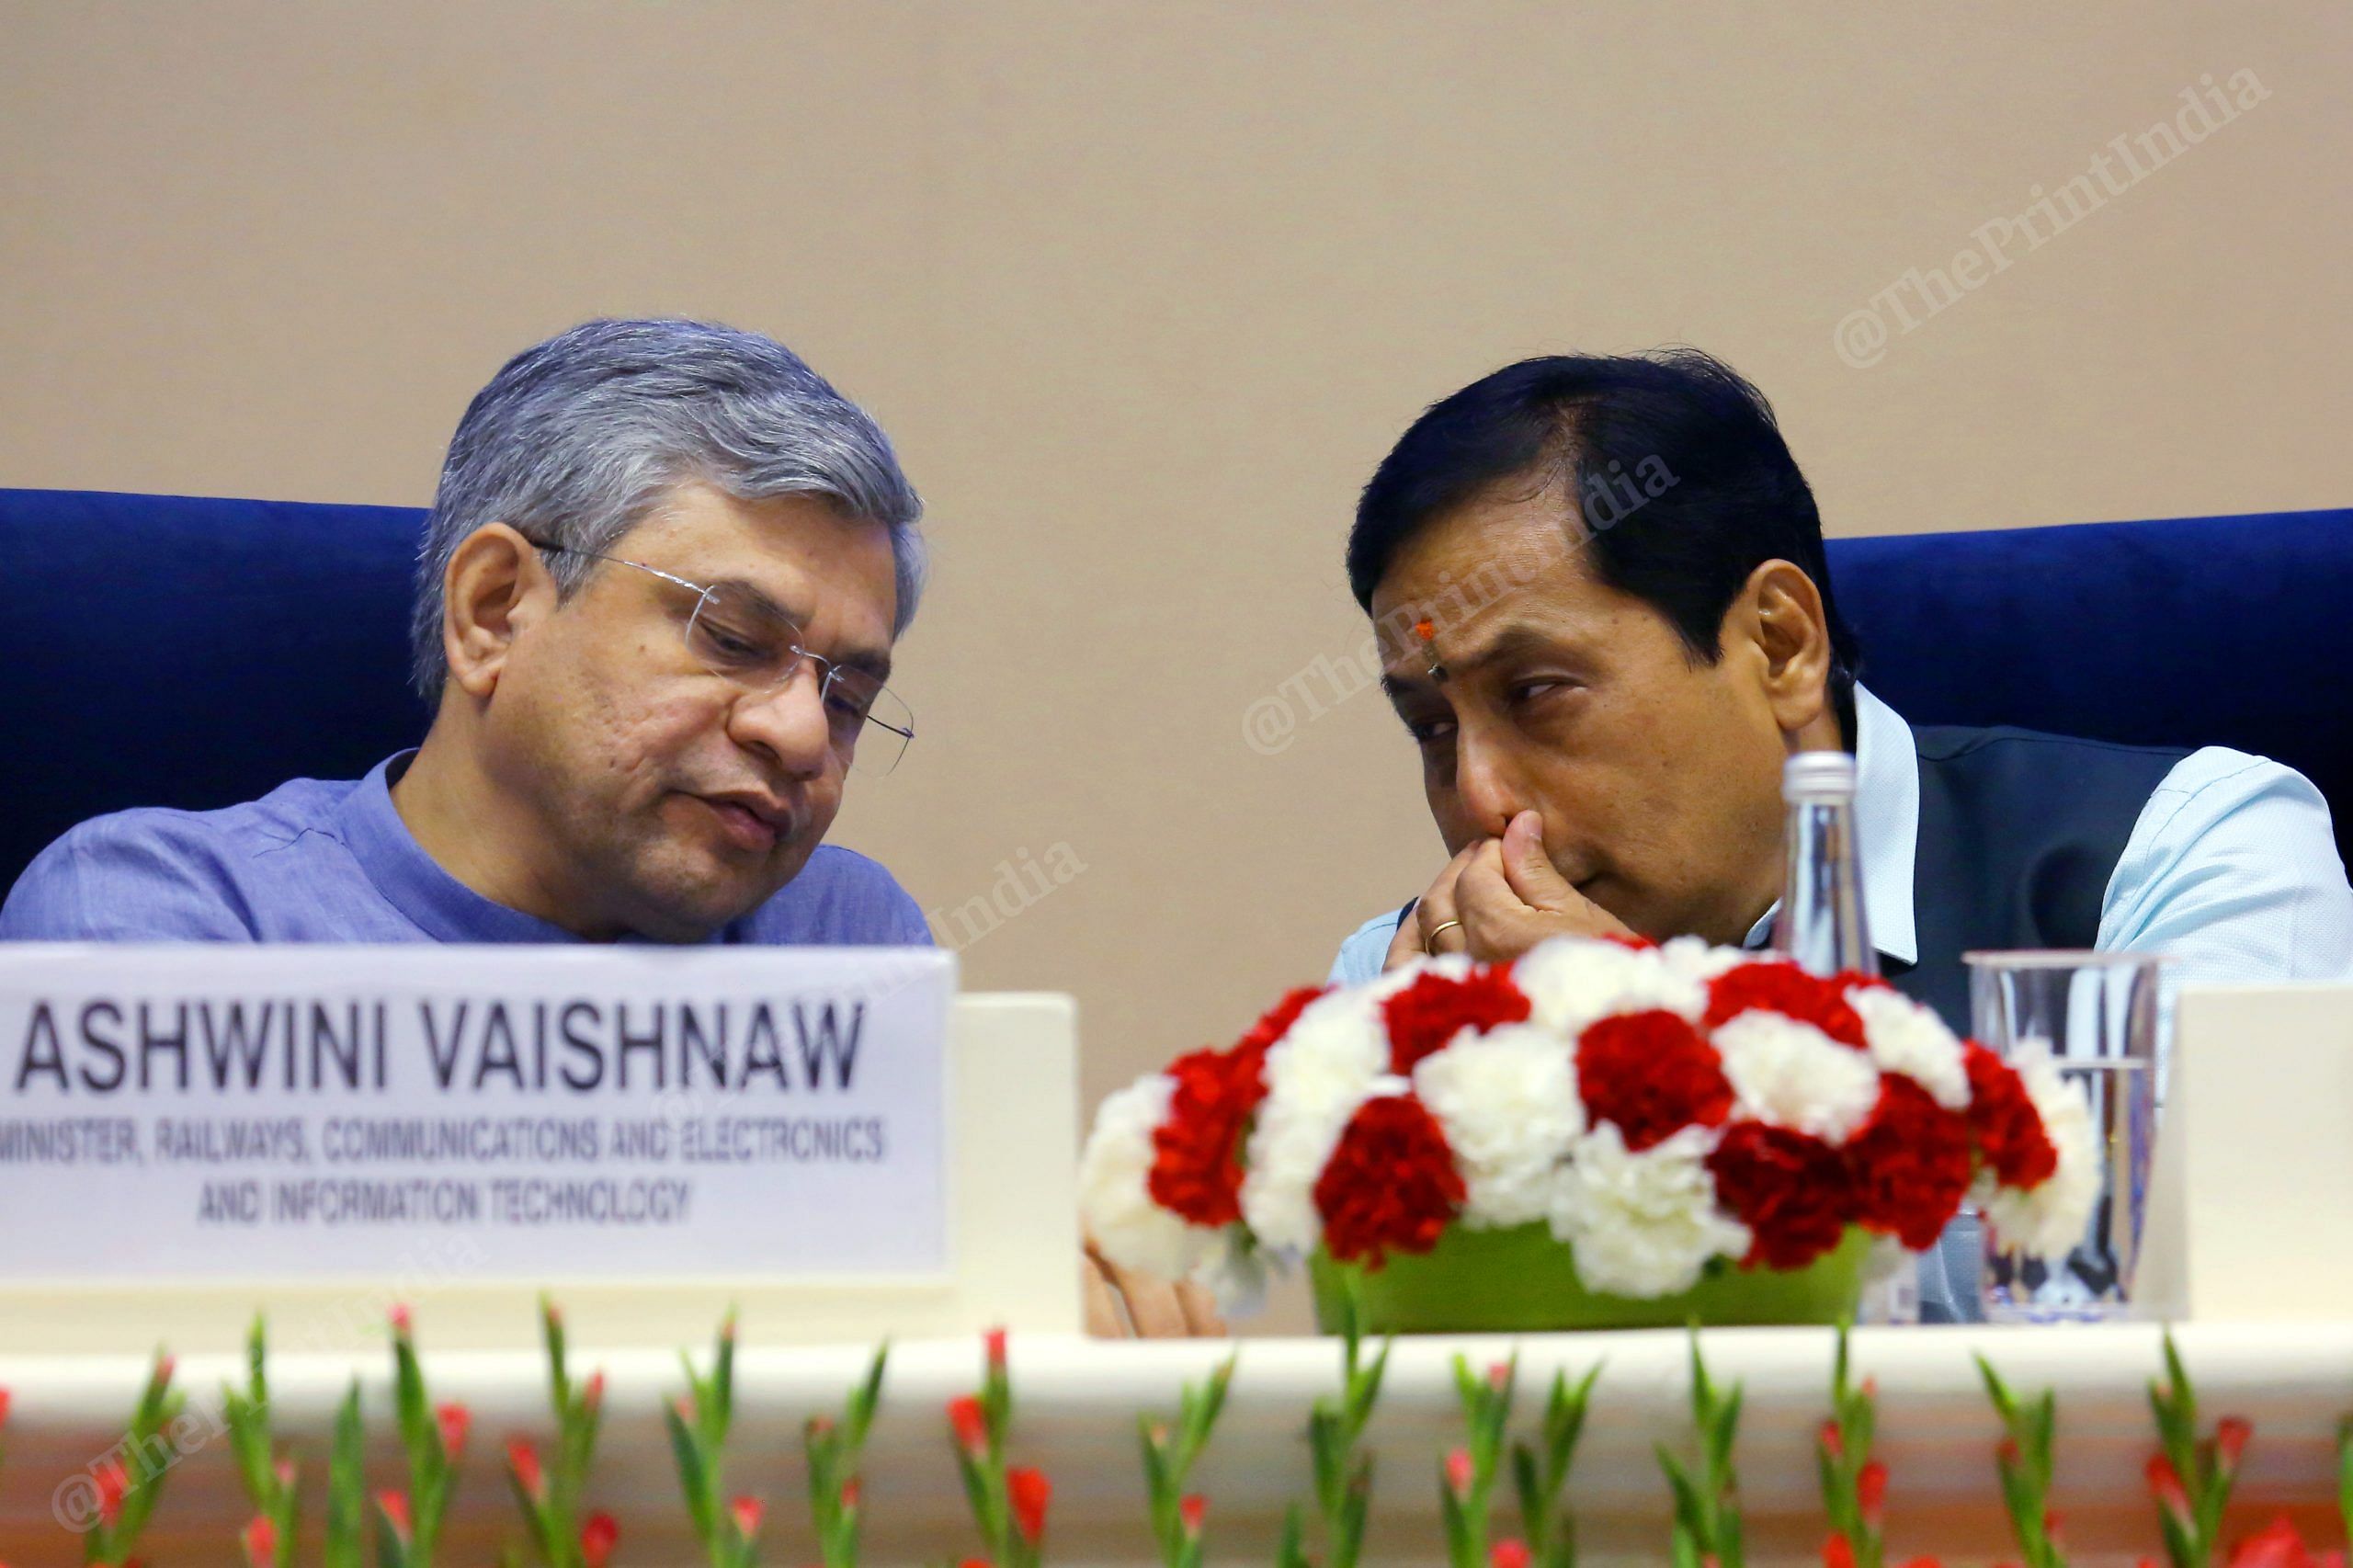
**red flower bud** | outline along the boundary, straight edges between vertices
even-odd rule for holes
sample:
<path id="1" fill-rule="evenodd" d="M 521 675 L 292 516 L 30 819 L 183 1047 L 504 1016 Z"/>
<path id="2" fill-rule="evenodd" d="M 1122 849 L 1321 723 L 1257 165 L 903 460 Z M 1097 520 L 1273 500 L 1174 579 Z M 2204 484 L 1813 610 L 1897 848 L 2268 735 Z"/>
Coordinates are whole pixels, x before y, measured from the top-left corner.
<path id="1" fill-rule="evenodd" d="M 1887 1466 L 1882 1462 L 1875 1460 L 1864 1465 L 1856 1478 L 1859 1507 L 1864 1523 L 1872 1529 L 1879 1528 L 1883 1514 L 1883 1505 L 1888 1478 Z"/>
<path id="2" fill-rule="evenodd" d="M 735 1497 L 729 1506 L 730 1516 L 742 1538 L 748 1540 L 756 1537 L 764 1515 L 764 1504 L 757 1498 L 747 1494 Z"/>
<path id="3" fill-rule="evenodd" d="M 1824 1540 L 1821 1552 L 1824 1568 L 1857 1568 L 1857 1561 L 1851 1544 L 1843 1534 L 1833 1534 Z"/>
<path id="4" fill-rule="evenodd" d="M 2055 1544 L 2061 1540 L 2063 1528 L 2063 1516 L 2056 1509 L 2046 1509 L 2042 1521 L 2044 1536 Z"/>
<path id="5" fill-rule="evenodd" d="M 1843 1460 L 1845 1454 L 1843 1436 L 1837 1423 L 1832 1420 L 1825 1420 L 1819 1430 L 1818 1442 L 1823 1452 L 1834 1460 Z"/>
<path id="6" fill-rule="evenodd" d="M 1447 1455 L 1444 1465 L 1447 1484 L 1458 1500 L 1467 1499 L 1475 1479 L 1474 1467 L 1471 1457 L 1465 1449 L 1457 1447 Z"/>
<path id="7" fill-rule="evenodd" d="M 2224 1417 L 2218 1425 L 2215 1439 L 2217 1457 L 2224 1473 L 2234 1471 L 2239 1464 L 2245 1449 L 2252 1435 L 2252 1424 L 2244 1417 Z"/>
<path id="8" fill-rule="evenodd" d="M 2229 1557 L 2229 1568 L 2315 1568 L 2316 1560 L 2306 1550 L 2290 1521 L 2282 1516 L 2258 1533 L 2243 1540 Z M 2317 1562 L 2341 1561 L 2342 1554 L 2331 1552 Z"/>
<path id="9" fill-rule="evenodd" d="M 992 1370 L 1003 1371 L 1006 1364 L 1006 1330 L 1000 1326 L 986 1330 L 983 1336 L 987 1364 Z"/>
<path id="10" fill-rule="evenodd" d="M 517 1437 L 510 1440 L 507 1450 L 509 1467 L 516 1480 L 525 1493 L 535 1501 L 543 1500 L 545 1495 L 544 1478 L 541 1464 L 534 1448 L 528 1439 Z"/>
<path id="11" fill-rule="evenodd" d="M 809 1416 L 806 1426 L 807 1434 L 810 1437 L 821 1440 L 832 1436 L 835 1429 L 835 1424 L 830 1415 L 820 1413 Z"/>
<path id="12" fill-rule="evenodd" d="M 610 1513 L 601 1511 L 592 1515 L 582 1526 L 579 1539 L 580 1553 L 585 1568 L 605 1568 L 620 1537 L 618 1523 Z"/>
<path id="13" fill-rule="evenodd" d="M 273 1464 L 273 1472 L 280 1488 L 290 1488 L 295 1484 L 297 1473 L 296 1464 L 290 1457 L 280 1457 Z"/>
<path id="14" fill-rule="evenodd" d="M 412 1333 L 413 1320 L 411 1309 L 405 1303 L 394 1303 L 389 1311 L 390 1325 L 396 1335 L 406 1337 Z"/>
<path id="15" fill-rule="evenodd" d="M 973 1558 L 964 1560 L 959 1564 L 959 1568 L 993 1568 L 992 1564 L 985 1559 Z"/>
<path id="16" fill-rule="evenodd" d="M 1184 1536 L 1188 1540 L 1198 1540 L 1201 1534 L 1206 1516 L 1207 1501 L 1204 1496 L 1197 1494 L 1185 1495 L 1179 1503 L 1179 1518 Z"/>
<path id="17" fill-rule="evenodd" d="M 979 1399 L 971 1395 L 961 1395 L 951 1400 L 948 1406 L 949 1419 L 957 1442 L 965 1454 L 976 1460 L 984 1457 L 988 1449 L 988 1427 L 985 1414 Z"/>
<path id="18" fill-rule="evenodd" d="M 2160 1452 L 2151 1456 L 2144 1468 L 2144 1476 L 2152 1494 L 2165 1511 L 2177 1520 L 2186 1522 L 2190 1517 L 2190 1504 L 2183 1482 L 2166 1455 Z"/>
<path id="19" fill-rule="evenodd" d="M 1500 1393 L 1511 1381 L 1512 1368 L 1507 1362 L 1495 1362 L 1488 1367 L 1486 1374 L 1487 1381 L 1491 1389 Z"/>
<path id="20" fill-rule="evenodd" d="M 438 1406 L 435 1414 L 444 1451 L 453 1457 L 462 1451 L 471 1428 L 471 1411 L 461 1403 L 450 1402 Z"/>
<path id="21" fill-rule="evenodd" d="M 411 1540 L 412 1527 L 409 1501 L 404 1494 L 396 1490 L 386 1490 L 378 1494 L 377 1500 L 380 1508 L 392 1526 L 397 1538 L 404 1544 Z"/>
<path id="22" fill-rule="evenodd" d="M 153 1380 L 158 1386 L 168 1385 L 174 1377 L 176 1364 L 176 1358 L 168 1354 L 159 1354 L 153 1367 Z"/>
<path id="23" fill-rule="evenodd" d="M 1051 1483 L 1041 1471 L 1033 1468 L 1017 1468 L 1006 1471 L 1007 1493 L 1017 1529 L 1026 1542 L 1035 1547 L 1042 1538 L 1051 1490 Z"/>
<path id="24" fill-rule="evenodd" d="M 594 1413 L 599 1410 L 604 1400 L 607 1387 L 607 1375 L 601 1368 L 592 1372 L 584 1391 L 582 1403 L 585 1411 Z"/>
<path id="25" fill-rule="evenodd" d="M 5 1387 L 0 1387 L 0 1426 L 5 1426 L 9 1412 L 11 1396 L 9 1391 Z"/>
<path id="26" fill-rule="evenodd" d="M 93 1473 L 98 1495 L 99 1516 L 102 1522 L 110 1526 L 119 1519 L 129 1486 L 129 1476 L 120 1460 L 109 1458 L 102 1461 Z"/>
<path id="27" fill-rule="evenodd" d="M 1996 1446 L 1997 1460 L 2005 1466 L 2015 1467 L 2021 1462 L 2021 1453 L 2015 1439 L 2006 1436 Z"/>
<path id="28" fill-rule="evenodd" d="M 273 1568 L 278 1547 L 278 1532 L 274 1523 L 267 1516 L 256 1515 L 242 1533 L 241 1540 L 249 1568 Z"/>
<path id="29" fill-rule="evenodd" d="M 735 1314 L 731 1311 L 721 1325 L 720 1336 L 723 1341 L 733 1344 L 737 1337 L 738 1326 Z"/>
<path id="30" fill-rule="evenodd" d="M 853 1477 L 843 1483 L 839 1500 L 845 1512 L 854 1512 L 858 1508 L 862 1496 L 862 1484 L 858 1478 Z"/>
<path id="31" fill-rule="evenodd" d="M 1490 1551 L 1489 1558 L 1490 1568 L 1529 1568 L 1532 1561 L 1531 1551 L 1524 1541 L 1517 1538 L 1506 1538 L 1495 1543 Z"/>

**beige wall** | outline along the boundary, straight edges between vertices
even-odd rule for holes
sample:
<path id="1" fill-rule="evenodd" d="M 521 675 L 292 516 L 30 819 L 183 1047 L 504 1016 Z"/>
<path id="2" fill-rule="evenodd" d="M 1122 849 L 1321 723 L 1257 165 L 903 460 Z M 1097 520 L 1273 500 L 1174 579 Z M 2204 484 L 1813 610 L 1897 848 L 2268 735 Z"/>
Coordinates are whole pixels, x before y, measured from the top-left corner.
<path id="1" fill-rule="evenodd" d="M 1727 357 L 1772 395 L 1835 532 L 1862 533 L 2331 505 L 2353 500 L 2346 171 L 2353 165 L 2353 14 L 2340 4 L 1681 7 L 1473 3 L 540 4 L 0 4 L 0 483 L 422 504 L 463 402 L 507 353 L 588 314 L 690 312 L 773 332 L 880 415 L 930 502 L 938 585 L 903 656 L 924 739 L 898 776 L 856 793 L 840 835 L 886 858 L 929 909 L 949 913 L 1026 856 L 1073 879 L 968 946 L 972 986 L 1065 988 L 1082 998 L 1089 1099 L 1170 1052 L 1233 1033 L 1284 984 L 1320 976 L 1347 929 L 1420 887 L 1437 858 L 1408 751 L 1377 695 L 1291 712 L 1305 722 L 1277 756 L 1245 742 L 1245 712 L 1362 636 L 1339 563 L 1354 489 L 1415 410 L 1483 370 L 1531 351 L 1695 343 Z M 1973 291 L 1902 332 L 1868 369 L 1841 361 L 1833 329 L 1913 267 L 1943 267 L 2123 135 L 2176 114 L 2183 89 L 2245 69 L 2268 97 L 2030 253 L 2018 239 Z"/>

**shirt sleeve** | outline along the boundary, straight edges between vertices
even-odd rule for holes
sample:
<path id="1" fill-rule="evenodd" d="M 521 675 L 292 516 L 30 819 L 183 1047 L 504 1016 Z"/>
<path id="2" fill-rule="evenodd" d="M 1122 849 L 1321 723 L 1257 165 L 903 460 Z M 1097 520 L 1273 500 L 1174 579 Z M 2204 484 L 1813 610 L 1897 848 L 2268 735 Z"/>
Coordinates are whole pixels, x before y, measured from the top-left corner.
<path id="1" fill-rule="evenodd" d="M 1326 982 L 1333 986 L 1348 987 L 1366 983 L 1381 976 L 1384 959 L 1403 915 L 1402 910 L 1389 912 L 1365 922 L 1342 943 Z"/>
<path id="2" fill-rule="evenodd" d="M 243 914 L 243 898 L 203 846 L 183 841 L 166 812 L 127 812 L 83 823 L 41 852 L 21 875 L 0 910 L 0 941 L 253 941 L 256 934 Z"/>
<path id="3" fill-rule="evenodd" d="M 2102 950 L 2163 952 L 2172 956 L 2165 980 L 2168 998 L 2182 985 L 2342 978 L 2353 973 L 2353 892 L 2337 852 L 2328 805 L 2312 782 L 2278 762 L 2223 748 L 2203 748 L 2177 765 L 2146 803 L 2108 885 L 2097 943 Z"/>

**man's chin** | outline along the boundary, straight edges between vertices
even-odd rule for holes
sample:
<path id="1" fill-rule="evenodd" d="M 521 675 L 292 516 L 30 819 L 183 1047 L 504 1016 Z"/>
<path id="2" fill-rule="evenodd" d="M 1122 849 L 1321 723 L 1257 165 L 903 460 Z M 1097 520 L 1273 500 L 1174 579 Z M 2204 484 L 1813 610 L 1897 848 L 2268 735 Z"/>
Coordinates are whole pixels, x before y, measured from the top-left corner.
<path id="1" fill-rule="evenodd" d="M 691 853 L 640 880 L 645 935 L 656 940 L 685 942 L 704 940 L 721 928 L 758 910 L 804 868 L 813 846 L 764 858 L 753 866 L 735 854 Z"/>

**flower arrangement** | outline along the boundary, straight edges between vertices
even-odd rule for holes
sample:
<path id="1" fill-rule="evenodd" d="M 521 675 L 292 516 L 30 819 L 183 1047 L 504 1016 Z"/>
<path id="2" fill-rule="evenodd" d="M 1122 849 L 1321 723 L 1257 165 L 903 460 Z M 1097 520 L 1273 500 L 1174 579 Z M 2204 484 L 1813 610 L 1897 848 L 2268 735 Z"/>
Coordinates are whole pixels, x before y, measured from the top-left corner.
<path id="1" fill-rule="evenodd" d="M 1603 1369 L 1597 1360 L 1578 1378 L 1558 1371 L 1531 1432 L 1513 1437 L 1518 1356 L 1477 1370 L 1455 1358 L 1463 1437 L 1434 1455 L 1449 1568 L 1574 1568 L 1575 1517 L 1566 1497 L 1576 1445 Z M 2204 1426 L 2188 1372 L 2168 1335 L 2163 1346 L 2163 1379 L 2148 1385 L 2156 1437 L 2145 1468 L 2157 1536 L 2173 1568 L 2345 1568 L 2342 1550 L 2309 1548 L 2285 1517 L 2251 1535 L 2226 1530 L 2225 1511 L 2254 1431 L 2234 1415 Z M 1277 1557 L 1278 1568 L 1344 1568 L 1358 1560 L 1375 1511 L 1373 1459 L 1364 1439 L 1379 1405 L 1388 1350 L 1367 1356 L 1357 1321 L 1347 1316 L 1336 1393 L 1317 1401 L 1302 1435 L 1311 1454 L 1320 1550 L 1311 1558 L 1304 1508 L 1290 1510 Z M 1051 1488 L 1042 1473 L 1009 1465 L 1014 1388 L 1001 1330 L 987 1335 L 982 1389 L 949 1403 L 953 1451 L 990 1556 L 965 1561 L 993 1568 L 1040 1562 Z M 1663 1555 L 1672 1562 L 1742 1568 L 1745 1548 L 1735 1461 L 1743 1393 L 1711 1378 L 1697 1331 L 1690 1337 L 1691 1443 L 1658 1445 L 1658 1460 L 1676 1507 Z M 1827 1415 L 1815 1441 L 1827 1527 L 1820 1553 L 1824 1568 L 1885 1568 L 1888 1466 L 1872 1455 L 1878 1393 L 1870 1379 L 1853 1380 L 1844 1330 L 1837 1338 Z M 1135 1544 L 1152 1541 L 1173 1568 L 1199 1568 L 1209 1500 L 1187 1489 L 1193 1467 L 1211 1443 L 1235 1368 L 1230 1358 L 1203 1383 L 1184 1388 L 1176 1417 L 1140 1419 L 1148 1511 L 1135 1521 Z M 687 1511 L 714 1561 L 748 1563 L 760 1542 L 763 1507 L 748 1494 L 723 1504 L 722 1467 L 733 1403 L 733 1319 L 708 1374 L 688 1369 L 691 1392 L 673 1413 Z M 2067 1568 L 2063 1522 L 2050 1506 L 2060 1421 L 2052 1394 L 2016 1394 L 1981 1358 L 1985 1390 L 2006 1433 L 1993 1454 L 2020 1568 Z M 880 1350 L 841 1412 L 809 1418 L 810 1527 L 830 1568 L 856 1568 L 862 1443 L 882 1398 L 885 1358 Z M 253 1568 L 292 1560 L 294 1469 L 268 1429 L 264 1340 L 256 1325 L 248 1380 L 231 1426 L 233 1458 L 266 1507 L 240 1535 Z M 364 1487 L 359 1388 L 354 1383 L 336 1417 L 327 1467 L 326 1535 L 316 1559 L 330 1568 L 362 1568 Z M 123 1563 L 159 1488 L 162 1471 L 97 1489 L 107 1531 L 86 1561 Z M 561 1330 L 551 1311 L 550 1364 L 560 1444 L 589 1449 L 597 1398 L 561 1370 Z M 409 1449 L 412 1481 L 421 1456 L 461 1454 L 457 1406 L 426 1407 L 421 1369 L 410 1389 L 433 1439 Z M 515 1477 L 526 1525 L 569 1528 L 569 1515 L 549 1507 L 555 1483 L 526 1466 Z M 415 1561 L 415 1537 L 388 1533 L 403 1508 L 378 1498 L 377 1564 Z M 619 1533 L 601 1513 L 581 1527 L 577 1551 L 547 1553 L 596 1568 Z M 2353 1417 L 2338 1427 L 2339 1519 L 2353 1530 Z M 169 1360 L 160 1358 L 139 1400 L 151 1415 L 175 1409 Z M 1517 1499 L 1518 1534 L 1496 1535 L 1492 1517 L 1507 1471 Z M 1940 1568 L 1936 1558 L 1911 1557 L 1904 1568 Z M 0 1388 L 0 1428 L 9 1414 L 6 1391 Z"/>
<path id="2" fill-rule="evenodd" d="M 1231 1308 L 1254 1297 L 1267 1267 L 1316 1256 L 1377 1271 L 1392 1256 L 1427 1254 L 1449 1234 L 1528 1229 L 1568 1246 L 1585 1290 L 1639 1301 L 1677 1296 L 1731 1268 L 1801 1270 L 1839 1250 L 1856 1227 L 1915 1250 L 1930 1245 L 1966 1198 L 2008 1239 L 2032 1252 L 2062 1255 L 2080 1238 L 2100 1180 L 2086 1103 L 2044 1058 L 2006 1062 L 1881 982 L 1855 974 L 1819 979 L 1787 962 L 1699 942 L 1558 938 L 1504 966 L 1450 955 L 1419 960 L 1357 988 L 1292 991 L 1229 1049 L 1195 1051 L 1104 1101 L 1083 1157 L 1081 1201 L 1096 1244 L 1121 1267 L 1210 1283 Z"/>

